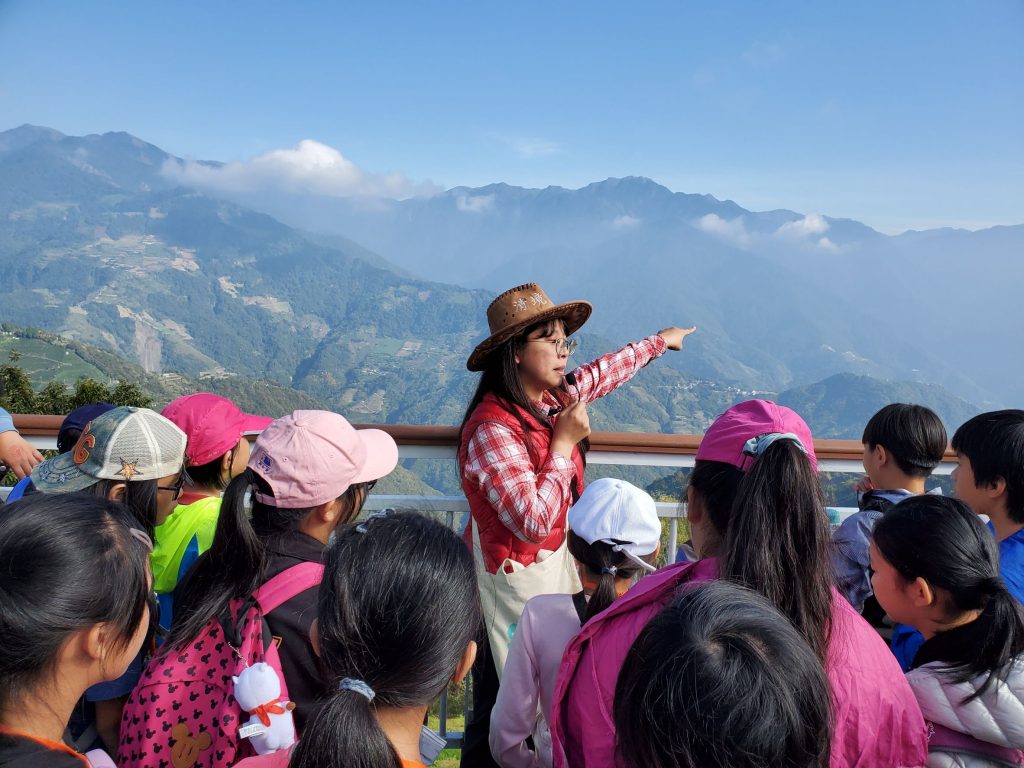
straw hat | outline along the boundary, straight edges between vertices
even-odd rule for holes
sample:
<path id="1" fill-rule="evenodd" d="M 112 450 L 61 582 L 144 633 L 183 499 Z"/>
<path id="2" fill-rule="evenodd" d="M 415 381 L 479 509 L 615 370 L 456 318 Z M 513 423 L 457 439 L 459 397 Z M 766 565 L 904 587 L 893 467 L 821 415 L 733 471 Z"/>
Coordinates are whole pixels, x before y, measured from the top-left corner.
<path id="1" fill-rule="evenodd" d="M 528 327 L 552 319 L 563 319 L 566 335 L 570 335 L 582 326 L 591 314 L 592 305 L 585 301 L 574 301 L 555 305 L 537 283 L 528 283 L 511 289 L 501 294 L 489 306 L 487 312 L 490 336 L 478 345 L 467 361 L 467 368 L 471 371 L 479 371 L 484 368 L 487 355 L 492 351 Z"/>

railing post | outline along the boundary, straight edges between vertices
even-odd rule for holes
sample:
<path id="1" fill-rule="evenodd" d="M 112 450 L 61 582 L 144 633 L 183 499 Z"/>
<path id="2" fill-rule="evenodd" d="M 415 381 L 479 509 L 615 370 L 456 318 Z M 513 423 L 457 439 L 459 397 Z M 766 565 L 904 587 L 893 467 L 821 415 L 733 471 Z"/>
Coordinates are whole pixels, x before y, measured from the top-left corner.
<path id="1" fill-rule="evenodd" d="M 669 523 L 669 538 L 667 550 L 667 564 L 671 564 L 676 561 L 677 551 L 678 525 L 678 517 L 671 517 Z"/>

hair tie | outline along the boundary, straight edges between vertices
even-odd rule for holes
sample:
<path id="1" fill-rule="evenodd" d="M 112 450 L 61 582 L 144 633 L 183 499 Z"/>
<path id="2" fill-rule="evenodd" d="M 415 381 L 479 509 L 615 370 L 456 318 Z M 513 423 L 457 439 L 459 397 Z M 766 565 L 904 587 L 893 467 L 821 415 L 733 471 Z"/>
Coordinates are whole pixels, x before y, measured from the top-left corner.
<path id="1" fill-rule="evenodd" d="M 743 449 L 743 453 L 756 458 L 761 456 L 771 445 L 778 441 L 783 440 L 794 442 L 806 456 L 807 450 L 798 436 L 794 433 L 790 432 L 785 433 L 771 432 L 748 439 L 744 445 Z"/>
<path id="2" fill-rule="evenodd" d="M 600 570 L 602 575 L 606 574 L 614 576 L 617 574 L 618 568 L 614 566 L 604 567 Z"/>
<path id="3" fill-rule="evenodd" d="M 375 691 L 365 682 L 361 680 L 350 678 L 342 678 L 339 684 L 339 690 L 346 691 L 344 690 L 355 692 L 365 697 L 368 702 L 372 702 L 375 697 Z"/>
<path id="4" fill-rule="evenodd" d="M 140 529 L 134 528 L 129 528 L 129 535 L 136 540 L 143 544 L 149 553 L 153 553 L 154 547 L 151 537 L 147 533 Z"/>

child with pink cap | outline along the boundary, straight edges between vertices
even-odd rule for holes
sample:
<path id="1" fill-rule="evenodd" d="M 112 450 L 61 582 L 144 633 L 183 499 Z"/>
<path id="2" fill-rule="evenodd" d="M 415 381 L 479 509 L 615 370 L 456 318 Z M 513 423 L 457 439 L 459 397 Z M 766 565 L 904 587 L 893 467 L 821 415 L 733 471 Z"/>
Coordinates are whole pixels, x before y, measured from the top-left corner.
<path id="1" fill-rule="evenodd" d="M 209 550 L 200 557 L 176 590 L 178 616 L 166 645 L 169 653 L 193 643 L 210 620 L 223 614 L 233 598 L 246 599 L 269 579 L 302 562 L 320 563 L 328 540 L 337 527 L 356 518 L 375 482 L 392 471 L 399 460 L 397 446 L 388 433 L 373 429 L 356 430 L 342 415 L 324 411 L 298 411 L 270 423 L 256 440 L 244 472 L 233 478 L 225 490 L 216 532 Z M 299 735 L 325 685 L 310 640 L 310 627 L 316 615 L 317 587 L 303 590 L 264 617 L 276 642 L 289 695 L 296 707 L 293 712 Z M 251 494 L 251 511 L 246 503 Z"/>
<path id="2" fill-rule="evenodd" d="M 212 543 L 220 511 L 222 495 L 230 480 L 244 471 L 250 454 L 249 443 L 245 434 L 261 431 L 271 423 L 271 418 L 246 414 L 228 399 L 209 393 L 197 393 L 178 398 L 163 408 L 162 415 L 181 429 L 187 436 L 186 456 L 188 461 L 187 484 L 173 513 L 155 531 L 155 549 L 151 556 L 154 587 L 160 601 L 160 623 L 167 630 L 171 626 L 174 589 L 195 561 Z"/>
<path id="3" fill-rule="evenodd" d="M 834 727 L 830 761 L 831 768 L 890 768 L 894 766 L 924 766 L 927 756 L 927 730 L 914 696 L 881 638 L 834 588 L 829 559 L 830 531 L 820 487 L 811 432 L 798 413 L 769 401 L 751 400 L 735 405 L 714 422 L 701 441 L 687 491 L 688 514 L 698 562 L 675 564 L 649 576 L 600 615 L 589 621 L 566 648 L 555 691 L 551 725 L 555 766 L 587 767 L 615 765 L 616 744 L 613 702 L 618 675 L 629 650 L 648 622 L 673 600 L 683 585 L 725 577 L 760 593 L 787 618 L 825 666 L 832 694 Z"/>

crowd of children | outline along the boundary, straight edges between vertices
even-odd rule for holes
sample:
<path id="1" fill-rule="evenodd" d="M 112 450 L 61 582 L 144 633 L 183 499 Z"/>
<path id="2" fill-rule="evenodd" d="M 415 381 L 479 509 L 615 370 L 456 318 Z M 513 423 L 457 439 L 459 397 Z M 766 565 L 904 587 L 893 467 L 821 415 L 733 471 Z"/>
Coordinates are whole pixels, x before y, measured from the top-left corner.
<path id="1" fill-rule="evenodd" d="M 340 414 L 299 410 L 276 421 L 246 414 L 225 398 L 196 393 L 154 411 L 98 404 L 68 415 L 55 456 L 45 462 L 0 413 L 0 457 L 22 480 L 0 516 L 0 768 L 95 766 L 194 768 L 410 767 L 430 765 L 445 742 L 425 726 L 429 704 L 472 671 L 478 706 L 461 755 L 463 766 L 891 768 L 1024 765 L 1024 410 L 995 411 L 967 420 L 953 435 L 955 499 L 925 487 L 947 452 L 946 430 L 934 412 L 916 405 L 887 405 L 865 425 L 860 510 L 830 531 L 811 432 L 797 412 L 762 399 L 738 403 L 717 418 L 704 435 L 685 489 L 693 558 L 656 568 L 663 533 L 654 501 L 643 490 L 611 477 L 583 485 L 589 427 L 585 405 L 619 386 L 666 349 L 679 349 L 692 329 L 671 328 L 566 374 L 572 332 L 590 315 L 586 301 L 557 305 L 533 283 L 502 294 L 489 311 L 491 334 L 468 361 L 483 376 L 462 428 L 458 461 L 472 515 L 461 536 L 426 515 L 408 512 L 360 513 L 373 484 L 397 467 L 398 447 L 385 431 L 353 428 Z"/>

